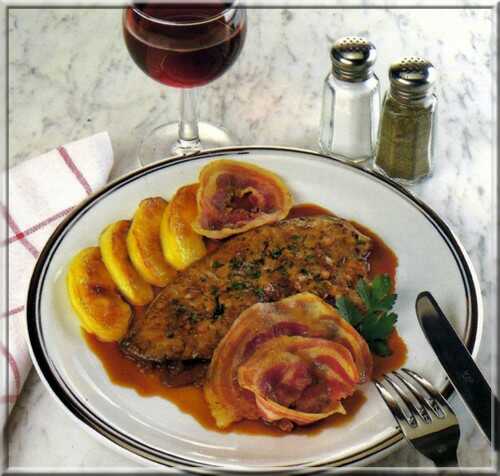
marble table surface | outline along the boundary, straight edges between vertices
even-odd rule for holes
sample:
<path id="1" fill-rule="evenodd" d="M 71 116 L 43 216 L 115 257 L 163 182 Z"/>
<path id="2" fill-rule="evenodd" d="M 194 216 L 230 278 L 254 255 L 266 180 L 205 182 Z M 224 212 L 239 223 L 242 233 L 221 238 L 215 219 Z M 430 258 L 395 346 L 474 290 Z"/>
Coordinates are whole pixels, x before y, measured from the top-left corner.
<path id="1" fill-rule="evenodd" d="M 241 58 L 226 75 L 201 91 L 201 117 L 226 125 L 246 144 L 283 145 L 317 149 L 322 82 L 329 68 L 328 46 L 332 39 L 349 34 L 368 36 L 376 45 L 379 53 L 376 69 L 383 91 L 387 86 L 388 65 L 403 55 L 420 54 L 430 59 L 441 72 L 437 92 L 439 98 L 438 141 L 434 176 L 413 190 L 447 220 L 469 253 L 480 280 L 485 304 L 485 337 L 477 359 L 488 380 L 492 379 L 495 275 L 493 253 L 494 238 L 493 95 L 492 65 L 493 59 L 493 11 L 488 9 L 331 9 L 327 10 L 257 9 L 249 11 L 248 37 Z M 116 162 L 111 176 L 116 177 L 136 167 L 136 146 L 148 130 L 161 123 L 176 120 L 178 115 L 178 92 L 149 80 L 133 63 L 124 46 L 121 31 L 121 11 L 114 9 L 11 9 L 9 15 L 9 158 L 12 165 L 64 143 L 105 130 L 110 132 Z M 101 444 L 72 420 L 47 391 L 33 370 L 10 416 L 7 428 L 9 469 L 29 471 L 128 469 L 140 470 L 141 464 Z M 486 469 L 495 463 L 487 442 L 475 427 L 462 405 L 457 401 L 462 429 L 459 457 L 464 466 Z M 425 467 L 431 464 L 406 445 L 371 466 L 380 467 Z"/>

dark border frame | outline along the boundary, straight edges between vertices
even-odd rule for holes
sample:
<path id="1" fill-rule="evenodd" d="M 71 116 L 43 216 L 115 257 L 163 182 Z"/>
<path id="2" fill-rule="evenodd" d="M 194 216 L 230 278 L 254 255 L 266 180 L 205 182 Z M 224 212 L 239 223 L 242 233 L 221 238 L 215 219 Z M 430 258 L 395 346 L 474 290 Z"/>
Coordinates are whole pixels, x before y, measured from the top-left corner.
<path id="1" fill-rule="evenodd" d="M 155 171 L 168 168 L 181 163 L 227 155 L 246 155 L 253 151 L 280 151 L 286 153 L 298 153 L 326 159 L 334 162 L 343 167 L 350 168 L 380 182 L 387 187 L 395 190 L 398 194 L 411 203 L 424 215 L 446 242 L 456 261 L 461 273 L 467 297 L 467 319 L 465 343 L 471 354 L 478 346 L 477 338 L 479 321 L 482 310 L 481 294 L 478 282 L 467 254 L 447 224 L 429 207 L 405 189 L 379 174 L 362 169 L 316 152 L 294 148 L 253 146 L 255 147 L 237 147 L 209 150 L 192 156 L 167 159 L 130 173 L 114 181 L 87 199 L 66 217 L 53 233 L 41 253 L 34 270 L 29 289 L 26 312 L 27 325 L 32 357 L 38 370 L 51 390 L 60 401 L 76 418 L 120 447 L 153 462 L 182 469 L 207 468 L 220 471 L 224 466 L 202 464 L 172 455 L 147 446 L 132 438 L 110 427 L 97 416 L 87 409 L 85 405 L 68 387 L 60 377 L 45 351 L 43 333 L 41 326 L 40 299 L 46 273 L 52 257 L 66 234 L 77 220 L 97 203 L 118 189 L 139 178 Z M 338 461 L 322 461 L 320 468 L 356 463 L 396 444 L 404 438 L 400 430 L 373 447 Z M 286 466 L 278 468 L 286 471 L 315 467 L 314 463 L 301 466 Z M 454 391 L 449 382 L 441 392 L 448 398 Z M 228 467 L 227 471 L 245 471 L 243 467 Z M 265 468 L 251 468 L 250 472 L 266 471 Z"/>

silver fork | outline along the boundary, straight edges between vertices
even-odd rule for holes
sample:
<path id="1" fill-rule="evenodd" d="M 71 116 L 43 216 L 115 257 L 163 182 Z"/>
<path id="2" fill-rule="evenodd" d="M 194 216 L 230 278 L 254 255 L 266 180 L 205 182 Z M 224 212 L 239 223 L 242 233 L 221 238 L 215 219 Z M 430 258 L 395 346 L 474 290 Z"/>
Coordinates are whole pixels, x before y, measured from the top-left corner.
<path id="1" fill-rule="evenodd" d="M 375 385 L 393 415 L 406 438 L 416 450 L 433 461 L 437 467 L 447 467 L 458 466 L 457 453 L 460 431 L 457 419 L 454 412 L 445 399 L 428 381 L 415 372 L 408 369 L 404 369 L 383 376 Z M 398 396 L 403 405 L 394 397 L 390 390 Z"/>

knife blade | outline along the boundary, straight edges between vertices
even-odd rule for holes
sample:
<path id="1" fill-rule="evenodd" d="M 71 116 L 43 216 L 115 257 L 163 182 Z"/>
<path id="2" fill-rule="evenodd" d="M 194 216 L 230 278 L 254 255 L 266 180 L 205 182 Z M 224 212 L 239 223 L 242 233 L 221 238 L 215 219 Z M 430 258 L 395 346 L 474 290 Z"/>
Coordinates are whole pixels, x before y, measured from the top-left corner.
<path id="1" fill-rule="evenodd" d="M 486 437 L 493 443 L 495 448 L 498 449 L 498 428 L 500 404 L 498 400 L 493 394 L 490 387 L 466 348 L 447 319 L 430 292 L 425 291 L 419 294 L 416 301 L 416 312 L 421 328 L 454 387 L 462 398 Z M 495 435 L 493 442 L 493 434 L 492 415 L 496 416 Z"/>

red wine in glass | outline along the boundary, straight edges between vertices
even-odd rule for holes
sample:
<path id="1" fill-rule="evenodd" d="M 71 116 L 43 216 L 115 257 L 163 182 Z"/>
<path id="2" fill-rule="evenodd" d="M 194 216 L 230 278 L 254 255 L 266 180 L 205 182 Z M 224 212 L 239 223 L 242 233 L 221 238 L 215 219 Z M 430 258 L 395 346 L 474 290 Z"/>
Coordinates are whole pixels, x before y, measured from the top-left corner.
<path id="1" fill-rule="evenodd" d="M 171 3 L 167 4 L 138 4 L 126 10 L 124 18 L 124 33 L 125 41 L 131 56 L 137 65 L 150 77 L 164 84 L 179 88 L 189 88 L 206 85 L 226 72 L 238 57 L 244 42 L 246 31 L 246 21 L 238 21 L 238 11 L 230 8 L 228 3 L 212 4 L 194 4 Z"/>

